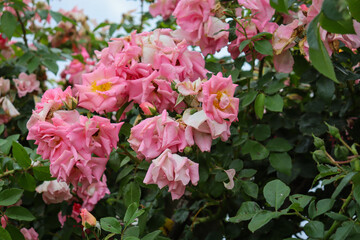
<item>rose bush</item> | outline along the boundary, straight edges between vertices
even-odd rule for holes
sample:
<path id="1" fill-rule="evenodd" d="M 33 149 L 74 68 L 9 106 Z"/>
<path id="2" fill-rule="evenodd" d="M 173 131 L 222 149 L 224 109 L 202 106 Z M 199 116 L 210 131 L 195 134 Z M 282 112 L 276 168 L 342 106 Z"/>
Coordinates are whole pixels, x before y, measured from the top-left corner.
<path id="1" fill-rule="evenodd" d="M 149 4 L 139 0 L 140 15 L 124 14 L 121 23 L 94 23 L 79 9 L 52 11 L 50 2 L 5 0 L 0 3 L 0 166 L 0 239 L 144 239 L 339 239 L 355 239 L 359 238 L 360 180 L 359 136 L 360 22 L 357 0 L 320 0 L 308 1 L 240 0 L 236 1 L 202 0 L 155 0 Z M 59 61 L 66 61 L 65 67 L 60 67 Z M 49 72 L 53 72 L 56 79 L 50 79 Z"/>

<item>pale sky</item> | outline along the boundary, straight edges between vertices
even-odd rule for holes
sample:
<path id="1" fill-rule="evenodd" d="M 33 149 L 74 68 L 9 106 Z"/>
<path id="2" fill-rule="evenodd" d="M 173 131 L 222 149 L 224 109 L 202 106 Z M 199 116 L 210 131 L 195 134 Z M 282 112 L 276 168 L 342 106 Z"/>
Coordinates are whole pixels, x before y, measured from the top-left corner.
<path id="1" fill-rule="evenodd" d="M 100 23 L 107 19 L 111 22 L 120 22 L 122 14 L 128 12 L 129 10 L 136 9 L 138 14 L 140 13 L 140 0 L 50 0 L 51 9 L 55 10 L 59 10 L 61 8 L 65 10 L 71 10 L 75 5 L 79 9 L 83 9 L 85 14 L 91 19 L 96 19 L 98 23 Z M 149 4 L 144 1 L 144 10 L 147 11 Z"/>

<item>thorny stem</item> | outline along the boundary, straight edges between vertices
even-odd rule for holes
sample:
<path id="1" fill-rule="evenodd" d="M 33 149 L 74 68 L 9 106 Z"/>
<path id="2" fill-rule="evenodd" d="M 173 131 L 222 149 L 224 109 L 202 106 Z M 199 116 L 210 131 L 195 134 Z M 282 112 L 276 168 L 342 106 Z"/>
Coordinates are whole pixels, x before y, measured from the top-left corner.
<path id="1" fill-rule="evenodd" d="M 28 44 L 26 36 L 26 32 L 25 27 L 22 21 L 19 13 L 18 10 L 15 9 L 17 17 L 21 25 L 21 27 L 23 34 L 23 39 L 26 47 L 28 48 Z"/>
<path id="2" fill-rule="evenodd" d="M 341 137 L 339 139 L 342 144 L 351 152 L 355 155 L 358 155 L 358 153 L 351 148 Z"/>
<path id="3" fill-rule="evenodd" d="M 326 234 L 324 238 L 324 240 L 326 240 L 330 238 L 331 236 L 337 229 L 341 224 L 341 222 L 336 220 L 335 220 L 330 228 Z M 343 214 L 348 206 L 352 199 L 353 191 L 351 191 L 347 198 L 344 202 L 339 212 L 339 214 Z"/>
<path id="4" fill-rule="evenodd" d="M 94 235 L 96 239 L 96 240 L 100 240 L 99 239 L 97 235 L 93 229 L 91 230 Z"/>

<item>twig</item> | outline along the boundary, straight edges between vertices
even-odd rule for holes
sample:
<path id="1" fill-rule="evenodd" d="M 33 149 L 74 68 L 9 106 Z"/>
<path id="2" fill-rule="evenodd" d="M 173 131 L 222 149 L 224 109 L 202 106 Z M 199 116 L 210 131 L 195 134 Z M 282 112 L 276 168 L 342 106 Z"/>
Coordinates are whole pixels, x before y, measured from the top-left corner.
<path id="1" fill-rule="evenodd" d="M 6 176 L 14 173 L 16 171 L 14 170 L 10 170 L 2 174 L 0 174 L 0 179 Z"/>
<path id="2" fill-rule="evenodd" d="M 120 148 L 124 151 L 125 155 L 126 155 L 136 163 L 138 164 L 142 163 L 140 162 L 142 161 L 132 155 L 123 145 L 119 145 Z"/>
<path id="3" fill-rule="evenodd" d="M 26 30 L 24 25 L 22 21 L 19 13 L 18 10 L 15 9 L 16 14 L 20 23 L 23 34 L 23 39 L 26 47 L 28 48 L 28 44 L 26 36 Z"/>

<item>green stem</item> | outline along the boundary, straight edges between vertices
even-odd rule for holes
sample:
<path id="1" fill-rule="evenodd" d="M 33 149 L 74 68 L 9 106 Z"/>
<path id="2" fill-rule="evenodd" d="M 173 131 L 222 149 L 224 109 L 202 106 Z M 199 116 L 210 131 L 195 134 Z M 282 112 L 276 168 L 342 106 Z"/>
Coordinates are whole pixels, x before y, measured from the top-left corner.
<path id="1" fill-rule="evenodd" d="M 324 238 L 324 240 L 326 240 L 330 238 L 331 236 L 337 229 L 341 224 L 341 222 L 336 220 L 335 220 L 330 228 L 327 232 Z M 352 190 L 343 204 L 339 212 L 339 214 L 343 214 L 348 206 L 352 199 L 353 192 Z"/>
<path id="2" fill-rule="evenodd" d="M 4 173 L 0 174 L 0 179 L 6 176 L 14 173 L 16 171 L 14 170 L 10 170 Z"/>
<path id="3" fill-rule="evenodd" d="M 262 78 L 263 74 L 263 70 L 265 61 L 265 58 L 263 58 L 260 62 L 259 68 L 258 79 Z"/>
<path id="4" fill-rule="evenodd" d="M 20 23 L 23 34 L 23 38 L 25 46 L 28 48 L 28 44 L 26 36 L 26 30 L 24 25 L 22 21 L 19 13 L 18 10 L 15 9 L 16 14 L 18 19 Z"/>
<path id="5" fill-rule="evenodd" d="M 351 148 L 341 137 L 339 139 L 342 144 L 351 152 L 355 155 L 358 155 L 358 153 Z"/>

